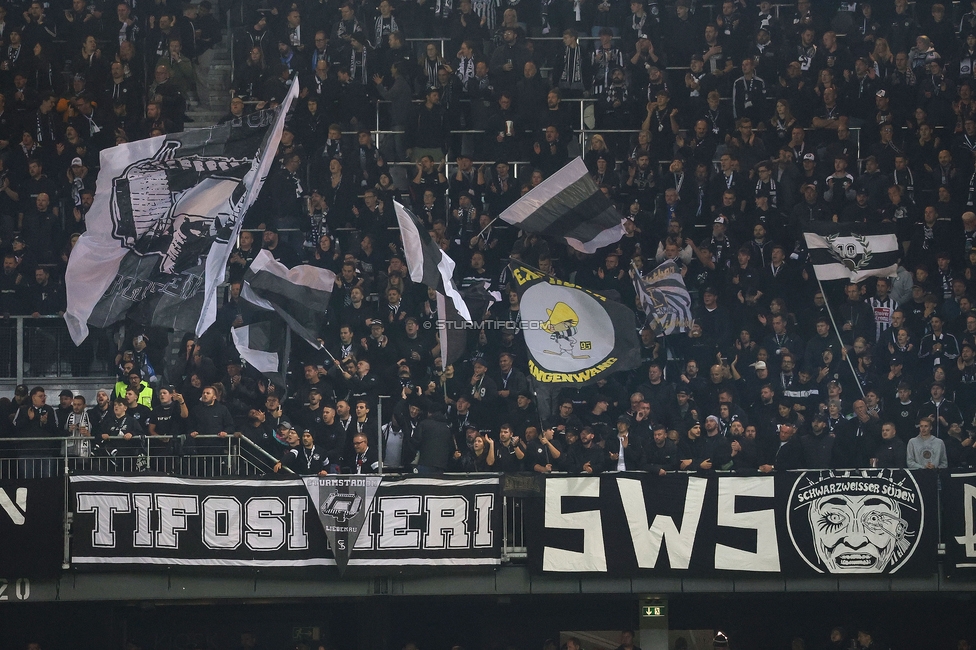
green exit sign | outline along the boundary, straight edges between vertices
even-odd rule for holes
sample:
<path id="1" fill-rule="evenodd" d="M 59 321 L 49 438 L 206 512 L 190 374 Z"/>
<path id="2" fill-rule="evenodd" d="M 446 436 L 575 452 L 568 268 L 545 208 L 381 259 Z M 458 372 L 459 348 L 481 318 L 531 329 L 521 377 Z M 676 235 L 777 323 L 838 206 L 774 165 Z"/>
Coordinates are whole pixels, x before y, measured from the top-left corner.
<path id="1" fill-rule="evenodd" d="M 666 616 L 666 607 L 662 605 L 643 605 L 641 609 L 641 615 L 646 618 L 661 617 Z"/>

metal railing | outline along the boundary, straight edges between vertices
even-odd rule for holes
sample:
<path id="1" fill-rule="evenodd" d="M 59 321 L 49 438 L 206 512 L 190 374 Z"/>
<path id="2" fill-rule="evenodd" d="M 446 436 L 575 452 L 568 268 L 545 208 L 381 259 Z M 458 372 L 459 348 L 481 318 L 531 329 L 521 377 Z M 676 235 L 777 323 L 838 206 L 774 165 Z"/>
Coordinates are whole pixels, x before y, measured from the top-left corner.
<path id="1" fill-rule="evenodd" d="M 177 442 L 170 436 L 135 436 L 127 440 L 116 438 L 102 440 L 100 436 L 34 437 L 0 439 L 0 479 L 32 479 L 78 473 L 150 472 L 170 475 L 200 477 L 239 476 L 255 477 L 270 474 L 278 460 L 247 438 L 235 436 L 200 435 L 193 439 L 182 435 Z M 205 453 L 182 451 L 193 445 Z"/>
<path id="2" fill-rule="evenodd" d="M 72 341 L 63 318 L 57 315 L 34 316 L 26 315 L 11 315 L 0 318 L 0 378 L 16 378 L 17 383 L 23 383 L 25 379 L 73 377 L 98 377 L 114 375 L 114 369 L 110 365 L 111 359 L 101 358 L 98 354 L 108 352 L 109 341 L 96 341 L 104 331 L 92 329 L 92 336 L 81 346 L 76 346 Z"/>

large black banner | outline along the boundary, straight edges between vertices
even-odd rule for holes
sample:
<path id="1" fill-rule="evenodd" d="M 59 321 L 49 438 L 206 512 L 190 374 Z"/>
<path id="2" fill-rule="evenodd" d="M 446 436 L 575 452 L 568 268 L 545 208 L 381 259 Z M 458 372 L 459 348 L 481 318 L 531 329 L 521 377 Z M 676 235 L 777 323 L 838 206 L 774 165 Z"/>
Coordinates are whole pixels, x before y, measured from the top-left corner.
<path id="1" fill-rule="evenodd" d="M 77 567 L 124 565 L 264 567 L 336 566 L 340 572 L 371 567 L 443 566 L 447 567 L 490 566 L 500 564 L 502 527 L 499 476 L 469 479 L 399 478 L 364 476 L 307 477 L 303 480 L 211 479 L 132 476 L 72 476 L 70 502 L 74 515 L 70 562 Z"/>
<path id="2" fill-rule="evenodd" d="M 540 511 L 529 517 L 536 527 L 528 536 L 530 561 L 536 571 L 628 575 L 638 572 L 713 575 L 718 571 L 805 576 L 820 574 L 930 574 L 936 570 L 938 531 L 936 473 L 931 471 L 865 470 L 861 471 L 786 473 L 774 476 L 721 476 L 610 474 L 594 477 L 550 477 L 545 482 L 545 499 L 537 500 Z"/>
<path id="3" fill-rule="evenodd" d="M 943 541 L 946 551 L 945 571 L 948 577 L 971 580 L 976 578 L 976 473 L 970 472 L 943 476 L 941 495 L 943 507 Z"/>
<path id="4" fill-rule="evenodd" d="M 0 481 L 0 579 L 29 578 L 54 576 L 60 569 L 63 556 L 63 523 L 64 485 L 61 479 L 53 478 L 18 481 L 12 480 Z"/>

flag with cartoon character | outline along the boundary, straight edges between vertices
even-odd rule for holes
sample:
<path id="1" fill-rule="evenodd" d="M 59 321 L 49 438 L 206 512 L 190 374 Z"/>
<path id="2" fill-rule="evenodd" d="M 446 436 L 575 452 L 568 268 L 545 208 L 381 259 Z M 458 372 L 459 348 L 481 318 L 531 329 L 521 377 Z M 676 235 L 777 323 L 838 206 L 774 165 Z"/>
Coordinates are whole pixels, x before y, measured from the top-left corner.
<path id="1" fill-rule="evenodd" d="M 520 315 L 529 356 L 529 370 L 536 380 L 545 383 L 592 383 L 605 374 L 633 369 L 639 365 L 639 342 L 633 326 L 634 312 L 623 304 L 514 262 L 512 266 L 513 281 L 520 296 L 521 306 Z"/>

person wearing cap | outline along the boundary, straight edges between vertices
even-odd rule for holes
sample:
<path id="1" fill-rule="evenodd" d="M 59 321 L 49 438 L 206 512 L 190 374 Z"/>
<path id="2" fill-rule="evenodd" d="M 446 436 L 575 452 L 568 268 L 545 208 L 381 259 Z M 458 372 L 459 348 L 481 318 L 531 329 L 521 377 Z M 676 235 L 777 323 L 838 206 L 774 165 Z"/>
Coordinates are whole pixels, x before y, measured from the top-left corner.
<path id="1" fill-rule="evenodd" d="M 113 457 L 118 456 L 136 456 L 142 448 L 143 441 L 138 438 L 145 435 L 145 430 L 139 421 L 128 413 L 128 406 L 125 399 L 117 397 L 113 400 L 111 414 L 100 421 L 93 455 Z"/>
<path id="2" fill-rule="evenodd" d="M 803 468 L 808 469 L 830 469 L 838 466 L 838 459 L 835 450 L 836 437 L 831 435 L 827 428 L 827 419 L 825 414 L 817 413 L 812 418 L 810 424 L 810 433 L 799 438 L 800 445 L 802 450 Z"/>
<path id="3" fill-rule="evenodd" d="M 72 406 L 74 395 L 73 391 L 66 389 L 62 389 L 59 393 L 59 403 L 55 410 L 61 430 L 66 432 L 67 420 L 69 415 L 73 410 Z"/>
<path id="4" fill-rule="evenodd" d="M 938 438 L 943 440 L 947 438 L 949 429 L 953 424 L 962 424 L 963 420 L 961 412 L 954 402 L 945 398 L 946 388 L 942 382 L 933 382 L 929 390 L 930 399 L 919 406 L 918 417 L 931 419 L 932 434 Z"/>
<path id="5" fill-rule="evenodd" d="M 301 445 L 301 437 L 290 422 L 282 420 L 277 427 L 278 435 L 288 448 L 281 453 L 280 460 L 274 465 L 273 471 L 278 474 L 283 468 L 292 469 L 288 465 L 297 458 L 297 454 L 292 454 L 292 451 L 297 450 Z"/>
<path id="6" fill-rule="evenodd" d="M 277 225 L 273 221 L 265 224 L 262 236 L 262 248 L 268 251 L 275 260 L 289 268 L 298 264 L 298 257 L 294 250 L 287 246 L 281 243 Z"/>
<path id="7" fill-rule="evenodd" d="M 707 238 L 699 244 L 699 248 L 708 250 L 717 269 L 724 266 L 733 259 L 733 252 L 732 243 L 728 236 L 728 232 L 730 225 L 730 220 L 729 216 L 719 211 L 712 221 L 712 229 L 711 236 Z M 718 209 L 722 210 L 723 206 L 719 206 Z"/>
<path id="8" fill-rule="evenodd" d="M 87 414 L 92 426 L 92 431 L 97 431 L 100 420 L 110 414 L 113 390 L 105 388 L 101 388 L 96 390 L 95 399 L 95 403 L 88 409 Z"/>
<path id="9" fill-rule="evenodd" d="M 571 473 L 593 475 L 601 473 L 611 467 L 612 461 L 608 462 L 608 453 L 596 443 L 596 434 L 592 427 L 584 426 L 578 433 L 578 439 L 567 445 L 560 459 L 559 467 Z M 566 438 L 570 440 L 577 435 L 577 429 L 569 429 Z"/>
<path id="10" fill-rule="evenodd" d="M 412 162 L 419 163 L 424 156 L 429 156 L 432 161 L 441 161 L 444 157 L 444 150 L 447 144 L 448 118 L 441 103 L 440 91 L 435 87 L 429 87 L 426 92 L 424 103 L 418 107 L 414 118 L 408 123 L 405 136 L 405 141 L 407 145 L 407 153 Z"/>
<path id="11" fill-rule="evenodd" d="M 723 432 L 723 427 L 720 418 L 715 415 L 709 415 L 706 419 L 704 429 L 705 434 L 701 439 L 701 447 L 692 468 L 697 471 L 710 471 L 731 469 L 732 453 L 730 439 Z"/>

